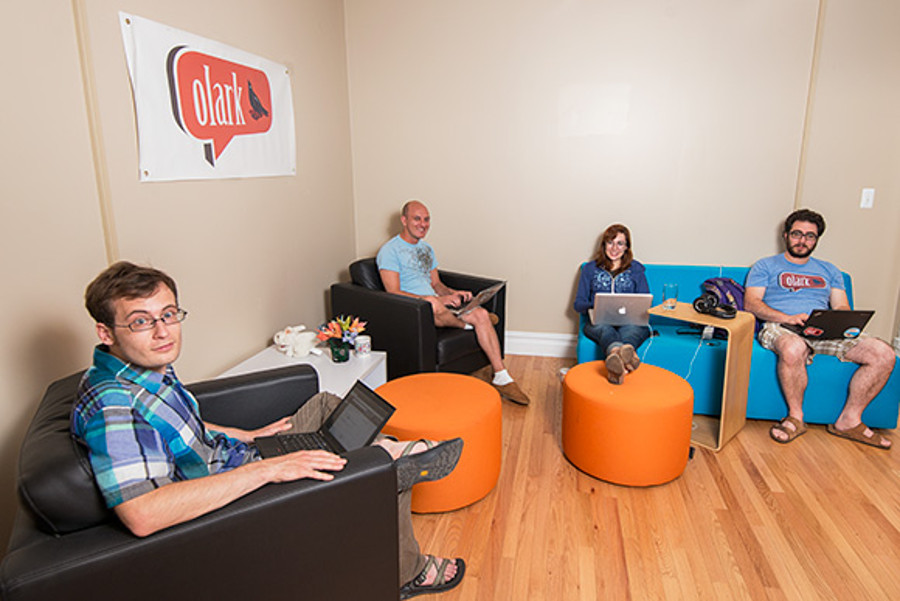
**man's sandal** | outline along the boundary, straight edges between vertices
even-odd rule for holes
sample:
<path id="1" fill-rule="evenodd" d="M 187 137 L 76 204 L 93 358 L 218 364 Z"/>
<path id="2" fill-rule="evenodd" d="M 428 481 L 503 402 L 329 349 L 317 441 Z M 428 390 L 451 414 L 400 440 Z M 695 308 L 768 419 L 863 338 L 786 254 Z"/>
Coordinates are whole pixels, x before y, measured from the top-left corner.
<path id="1" fill-rule="evenodd" d="M 451 473 L 457 464 L 463 448 L 463 441 L 460 437 L 437 444 L 429 440 L 422 439 L 408 444 L 395 462 L 399 491 L 408 490 L 414 485 L 421 482 L 438 480 L 445 477 Z M 412 453 L 413 447 L 420 442 L 426 445 L 427 449 L 420 453 Z"/>
<path id="2" fill-rule="evenodd" d="M 888 439 L 877 433 L 869 429 L 871 434 L 868 437 L 865 433 L 867 427 L 863 422 L 856 426 L 847 430 L 840 430 L 832 424 L 828 424 L 826 429 L 830 434 L 881 449 L 885 450 L 889 450 L 892 445 L 884 443 L 889 443 Z"/>
<path id="3" fill-rule="evenodd" d="M 787 416 L 780 422 L 773 425 L 770 429 L 770 437 L 777 442 L 782 444 L 786 444 L 807 432 L 807 426 L 801 421 L 791 416 Z M 775 436 L 775 432 L 782 432 L 787 438 L 779 438 Z M 791 429 L 784 425 L 789 422 L 795 428 Z"/>
<path id="4" fill-rule="evenodd" d="M 401 587 L 400 592 L 400 599 L 404 600 L 418 595 L 444 592 L 457 586 L 461 581 L 465 572 L 465 563 L 463 559 L 459 558 L 452 560 L 446 558 L 438 559 L 431 555 L 426 555 L 425 565 L 421 572 L 411 581 Z M 456 573 L 450 580 L 445 580 L 447 566 L 454 560 L 457 567 Z M 436 570 L 436 576 L 434 581 L 427 585 L 423 584 L 432 565 Z"/>

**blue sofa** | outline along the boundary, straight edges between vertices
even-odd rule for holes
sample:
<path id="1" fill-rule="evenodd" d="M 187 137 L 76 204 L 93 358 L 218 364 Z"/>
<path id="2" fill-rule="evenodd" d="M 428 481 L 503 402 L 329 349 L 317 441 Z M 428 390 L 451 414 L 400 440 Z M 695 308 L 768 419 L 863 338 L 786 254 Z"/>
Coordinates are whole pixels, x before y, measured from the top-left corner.
<path id="1" fill-rule="evenodd" d="M 638 352 L 645 362 L 667 369 L 687 379 L 695 391 L 695 413 L 717 416 L 720 412 L 726 342 L 715 338 L 707 341 L 701 340 L 698 331 L 683 322 L 651 315 L 651 326 L 657 334 L 642 345 Z M 845 401 L 849 381 L 856 369 L 856 364 L 842 363 L 832 356 L 817 356 L 808 370 L 809 380 L 804 406 L 805 420 L 810 423 L 833 423 L 839 414 Z M 776 355 L 753 342 L 747 409 L 747 418 L 778 420 L 787 415 L 787 405 L 776 378 Z M 663 283 L 678 283 L 680 301 L 691 302 L 702 292 L 702 281 L 712 277 L 730 277 L 743 286 L 749 267 L 740 267 L 648 264 L 646 268 L 654 305 L 660 305 Z M 879 428 L 896 428 L 900 409 L 900 370 L 896 366 L 885 387 L 866 409 L 862 420 L 869 426 Z M 581 363 L 603 358 L 600 349 L 582 333 L 586 317 L 581 316 L 577 345 L 577 361 Z M 853 302 L 851 277 L 845 273 L 844 277 L 851 306 Z"/>

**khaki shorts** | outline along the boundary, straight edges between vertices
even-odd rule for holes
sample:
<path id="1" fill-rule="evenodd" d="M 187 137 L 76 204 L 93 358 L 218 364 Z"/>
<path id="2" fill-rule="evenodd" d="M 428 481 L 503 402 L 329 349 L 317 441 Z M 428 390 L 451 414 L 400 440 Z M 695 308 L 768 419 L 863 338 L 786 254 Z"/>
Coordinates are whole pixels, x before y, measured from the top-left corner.
<path id="1" fill-rule="evenodd" d="M 819 354 L 835 356 L 842 362 L 846 362 L 845 354 L 855 347 L 861 339 L 868 336 L 863 334 L 856 338 L 813 341 L 802 337 L 777 323 L 771 322 L 765 322 L 757 337 L 761 345 L 768 350 L 775 351 L 775 342 L 779 337 L 784 335 L 795 336 L 803 340 L 811 351 L 807 359 L 807 364 L 811 364 L 815 354 Z"/>

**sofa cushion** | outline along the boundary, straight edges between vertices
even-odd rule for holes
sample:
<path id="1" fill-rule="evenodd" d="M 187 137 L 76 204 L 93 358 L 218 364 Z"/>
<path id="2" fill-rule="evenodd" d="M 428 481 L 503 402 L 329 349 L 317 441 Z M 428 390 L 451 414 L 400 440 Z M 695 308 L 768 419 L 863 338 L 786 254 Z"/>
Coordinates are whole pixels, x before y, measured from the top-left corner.
<path id="1" fill-rule="evenodd" d="M 113 514 L 107 508 L 95 484 L 86 448 L 70 434 L 70 413 L 76 390 L 83 371 L 55 382 L 49 386 L 26 433 L 20 453 L 18 487 L 23 503 L 31 510 L 40 529 L 56 534 L 61 534 L 87 528 L 110 520 Z"/>

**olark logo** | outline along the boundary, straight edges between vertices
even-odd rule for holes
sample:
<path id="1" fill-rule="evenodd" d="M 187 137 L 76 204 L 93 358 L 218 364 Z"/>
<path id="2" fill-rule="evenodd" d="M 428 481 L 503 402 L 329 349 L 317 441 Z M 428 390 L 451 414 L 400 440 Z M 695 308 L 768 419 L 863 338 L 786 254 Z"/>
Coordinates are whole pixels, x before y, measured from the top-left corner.
<path id="1" fill-rule="evenodd" d="M 226 147 L 235 136 L 264 133 L 269 130 L 271 123 L 271 93 L 267 75 L 262 71 L 178 46 L 171 50 L 167 58 L 167 69 L 171 106 L 175 120 L 181 129 L 198 140 L 204 142 L 204 157 L 213 166 Z"/>

